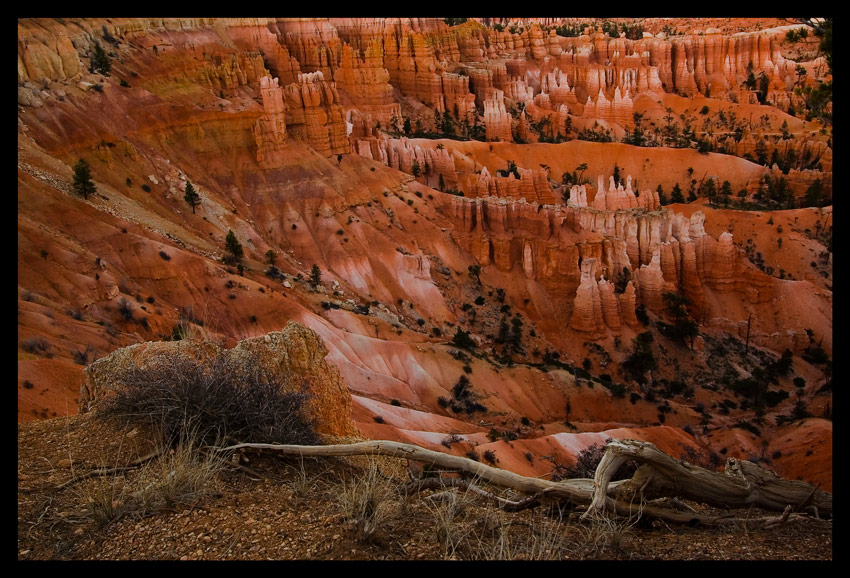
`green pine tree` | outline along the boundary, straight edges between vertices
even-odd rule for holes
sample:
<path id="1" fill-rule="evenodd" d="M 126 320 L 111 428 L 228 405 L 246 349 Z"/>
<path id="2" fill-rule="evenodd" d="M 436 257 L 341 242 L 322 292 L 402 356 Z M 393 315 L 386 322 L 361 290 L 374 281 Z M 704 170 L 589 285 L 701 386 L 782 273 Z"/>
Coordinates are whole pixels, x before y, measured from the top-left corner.
<path id="1" fill-rule="evenodd" d="M 317 264 L 312 265 L 310 280 L 311 285 L 315 288 L 317 286 L 321 283 L 321 271 Z"/>
<path id="2" fill-rule="evenodd" d="M 661 184 L 659 184 L 657 188 L 657 190 L 659 201 L 662 206 L 668 204 L 669 202 Z"/>
<path id="3" fill-rule="evenodd" d="M 184 200 L 191 206 L 193 210 L 193 214 L 195 214 L 195 209 L 200 203 L 200 196 L 195 190 L 192 184 L 187 180 L 185 191 Z"/>
<path id="4" fill-rule="evenodd" d="M 728 180 L 724 180 L 721 186 L 720 192 L 722 196 L 723 200 L 724 207 L 728 207 L 730 202 L 730 198 L 732 193 L 731 184 Z"/>
<path id="5" fill-rule="evenodd" d="M 88 199 L 89 195 L 94 194 L 97 190 L 91 178 L 90 168 L 87 162 L 83 159 L 80 159 L 74 166 L 73 188 L 76 193 Z"/>
<path id="6" fill-rule="evenodd" d="M 105 76 L 109 76 L 111 67 L 111 62 L 108 56 L 101 46 L 96 42 L 95 44 L 94 53 L 91 58 L 91 65 L 90 70 L 92 73 L 99 72 Z"/>
<path id="7" fill-rule="evenodd" d="M 231 254 L 233 260 L 238 262 L 243 258 L 244 252 L 242 245 L 240 244 L 232 230 L 229 230 L 226 239 L 226 247 L 227 251 Z"/>
<path id="8" fill-rule="evenodd" d="M 684 197 L 681 189 L 677 181 L 677 183 L 674 186 L 671 193 L 671 203 L 684 203 Z"/>

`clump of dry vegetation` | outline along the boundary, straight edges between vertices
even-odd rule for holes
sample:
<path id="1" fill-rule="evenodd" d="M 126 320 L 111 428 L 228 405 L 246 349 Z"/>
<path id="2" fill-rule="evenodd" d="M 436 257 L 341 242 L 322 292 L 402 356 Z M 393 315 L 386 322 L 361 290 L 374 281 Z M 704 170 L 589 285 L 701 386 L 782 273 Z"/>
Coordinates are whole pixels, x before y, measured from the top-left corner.
<path id="1" fill-rule="evenodd" d="M 314 424 L 305 410 L 308 394 L 291 391 L 280 378 L 263 371 L 251 358 L 237 359 L 223 355 L 206 362 L 180 355 L 164 355 L 146 366 L 129 368 L 121 375 L 114 395 L 106 399 L 98 415 L 154 425 L 161 431 L 167 444 L 190 441 L 212 445 L 224 442 L 267 442 L 315 445 L 320 442 Z"/>

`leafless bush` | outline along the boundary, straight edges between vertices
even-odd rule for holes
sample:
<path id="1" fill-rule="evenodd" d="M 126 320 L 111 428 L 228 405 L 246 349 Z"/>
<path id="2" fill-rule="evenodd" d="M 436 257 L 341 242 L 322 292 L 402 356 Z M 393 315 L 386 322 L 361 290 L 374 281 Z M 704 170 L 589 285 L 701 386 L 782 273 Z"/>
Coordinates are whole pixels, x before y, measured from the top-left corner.
<path id="1" fill-rule="evenodd" d="M 49 358 L 53 358 L 52 346 L 48 340 L 42 336 L 35 336 L 22 340 L 21 345 L 22 348 L 25 352 Z"/>
<path id="2" fill-rule="evenodd" d="M 74 319 L 80 321 L 84 320 L 84 316 L 83 311 L 77 308 L 69 307 L 65 309 L 65 314 Z"/>
<path id="3" fill-rule="evenodd" d="M 93 353 L 90 343 L 83 352 L 77 349 L 76 349 L 71 352 L 75 364 L 84 366 L 88 365 L 89 355 Z"/>
<path id="4" fill-rule="evenodd" d="M 452 443 L 457 443 L 463 441 L 462 437 L 456 434 L 451 434 L 441 440 L 441 444 L 447 448 L 451 448 Z"/>
<path id="5" fill-rule="evenodd" d="M 121 317 L 125 321 L 133 321 L 133 308 L 130 302 L 125 298 L 121 297 L 118 304 L 118 311 Z"/>
<path id="6" fill-rule="evenodd" d="M 292 391 L 281 377 L 267 374 L 251 356 L 238 360 L 224 354 L 206 363 L 178 354 L 163 354 L 146 366 L 129 368 L 119 378 L 115 394 L 104 402 L 103 415 L 124 417 L 135 421 L 150 422 L 159 427 L 168 443 L 187 439 L 188 435 L 196 432 L 200 442 L 213 443 L 229 438 L 244 442 L 267 442 L 315 445 L 320 442 L 312 421 L 305 412 L 306 394 Z"/>
<path id="7" fill-rule="evenodd" d="M 593 478 L 597 467 L 603 456 L 605 451 L 605 447 L 610 440 L 610 438 L 603 444 L 597 443 L 586 448 L 578 454 L 576 463 L 572 466 L 566 467 L 557 464 L 553 471 L 552 480 L 557 481 L 562 479 L 585 478 Z M 630 460 L 620 466 L 617 472 L 612 476 L 612 480 L 628 479 L 632 477 L 638 466 L 637 462 Z"/>

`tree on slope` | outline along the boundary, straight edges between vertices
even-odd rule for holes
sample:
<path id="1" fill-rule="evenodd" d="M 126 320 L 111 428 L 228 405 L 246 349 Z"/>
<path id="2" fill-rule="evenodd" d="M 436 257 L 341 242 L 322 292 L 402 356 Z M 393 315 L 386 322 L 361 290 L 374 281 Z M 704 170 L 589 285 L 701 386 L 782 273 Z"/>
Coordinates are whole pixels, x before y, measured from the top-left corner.
<path id="1" fill-rule="evenodd" d="M 184 200 L 191 206 L 192 206 L 193 214 L 195 214 L 195 209 L 200 203 L 200 197 L 194 188 L 191 182 L 187 181 L 186 185 L 185 190 Z"/>
<path id="2" fill-rule="evenodd" d="M 97 189 L 91 178 L 90 168 L 87 162 L 83 159 L 80 159 L 74 166 L 73 188 L 76 193 L 88 199 L 89 195 L 95 193 Z"/>

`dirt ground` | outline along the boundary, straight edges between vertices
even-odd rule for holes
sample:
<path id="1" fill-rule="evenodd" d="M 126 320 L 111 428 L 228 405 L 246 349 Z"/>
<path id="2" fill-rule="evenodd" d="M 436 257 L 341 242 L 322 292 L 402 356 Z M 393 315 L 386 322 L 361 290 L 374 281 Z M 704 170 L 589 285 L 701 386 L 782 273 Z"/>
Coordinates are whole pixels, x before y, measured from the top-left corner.
<path id="1" fill-rule="evenodd" d="M 143 428 L 115 425 L 90 414 L 18 424 L 18 560 L 574 560 L 832 560 L 832 522 L 810 517 L 761 530 L 735 523 L 711 528 L 679 526 L 643 519 L 603 518 L 590 522 L 578 520 L 582 510 L 550 506 L 509 514 L 457 490 L 410 492 L 399 491 L 409 482 L 403 462 L 388 458 L 281 459 L 273 455 L 247 454 L 239 466 L 222 464 L 193 485 L 167 485 L 188 471 L 173 450 L 136 468 L 121 470 L 123 466 L 157 451 L 152 434 Z M 727 513 L 736 518 L 765 518 L 778 514 L 754 509 Z M 63 483 L 99 468 L 119 470 L 85 478 L 57 490 Z M 155 500 L 152 489 L 164 488 Z M 704 513 L 705 506 L 688 504 Z"/>

